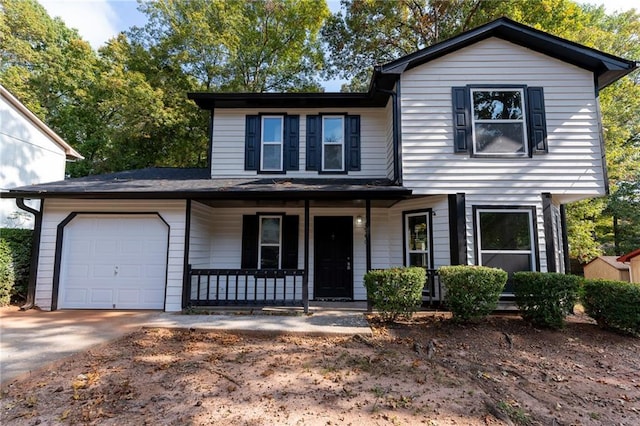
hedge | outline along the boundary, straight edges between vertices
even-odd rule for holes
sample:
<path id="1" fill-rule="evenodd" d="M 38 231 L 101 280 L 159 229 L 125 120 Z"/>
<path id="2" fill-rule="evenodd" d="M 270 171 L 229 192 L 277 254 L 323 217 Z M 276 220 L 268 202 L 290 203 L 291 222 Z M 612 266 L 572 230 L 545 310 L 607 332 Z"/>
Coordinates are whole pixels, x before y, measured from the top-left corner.
<path id="1" fill-rule="evenodd" d="M 406 267 L 404 268 L 393 268 L 382 270 L 372 270 L 365 274 L 364 279 L 364 284 L 367 290 L 367 294 L 374 307 L 379 311 L 380 316 L 383 321 L 394 321 L 400 317 L 409 318 L 418 310 L 422 303 L 422 293 L 426 277 L 426 272 L 423 268 L 417 267 Z"/>
<path id="2" fill-rule="evenodd" d="M 4 240 L 0 238 L 0 306 L 6 306 L 10 304 L 11 294 L 14 284 L 15 278 L 13 265 L 13 261 L 9 244 Z"/>
<path id="3" fill-rule="evenodd" d="M 601 327 L 636 336 L 640 336 L 640 284 L 608 280 L 597 279 L 593 280 L 585 280 L 582 301 L 586 314 L 595 319 Z"/>
<path id="4" fill-rule="evenodd" d="M 574 305 L 578 299 L 578 295 L 582 280 L 579 276 L 556 273 L 528 272 L 518 272 L 513 275 L 515 299 L 523 319 L 535 325 L 558 329 L 563 327 L 566 316 L 573 312 Z"/>
<path id="5" fill-rule="evenodd" d="M 454 320 L 461 321 L 477 320 L 485 317 L 495 310 L 508 277 L 508 273 L 501 269 L 482 266 L 459 265 L 455 266 L 444 266 L 439 268 L 438 272 L 445 288 L 444 293 L 444 301 L 447 307 L 451 310 Z"/>
<path id="6" fill-rule="evenodd" d="M 0 228 L 0 240 L 7 242 L 13 262 L 13 268 L 15 276 L 15 282 L 12 287 L 11 292 L 11 298 L 16 302 L 25 301 L 28 284 L 30 270 L 32 239 L 33 231 L 29 229 L 5 228 Z"/>

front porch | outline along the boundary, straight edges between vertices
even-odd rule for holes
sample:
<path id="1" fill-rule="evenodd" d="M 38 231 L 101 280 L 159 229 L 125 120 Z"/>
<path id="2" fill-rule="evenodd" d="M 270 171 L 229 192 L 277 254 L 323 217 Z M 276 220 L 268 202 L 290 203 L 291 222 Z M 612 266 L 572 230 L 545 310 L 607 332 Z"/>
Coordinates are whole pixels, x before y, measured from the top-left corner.
<path id="1" fill-rule="evenodd" d="M 270 307 L 298 307 L 303 309 L 304 313 L 309 313 L 311 301 L 315 307 L 329 303 L 333 307 L 337 303 L 346 308 L 367 305 L 366 301 L 341 300 L 328 302 L 319 298 L 310 299 L 307 275 L 306 270 L 292 269 L 269 270 L 251 269 L 193 269 L 189 264 L 188 273 L 188 281 L 189 307 L 242 307 L 247 309 Z M 426 280 L 423 292 L 423 307 L 428 308 L 440 307 L 442 300 L 443 290 L 439 275 L 435 269 L 426 269 Z"/>

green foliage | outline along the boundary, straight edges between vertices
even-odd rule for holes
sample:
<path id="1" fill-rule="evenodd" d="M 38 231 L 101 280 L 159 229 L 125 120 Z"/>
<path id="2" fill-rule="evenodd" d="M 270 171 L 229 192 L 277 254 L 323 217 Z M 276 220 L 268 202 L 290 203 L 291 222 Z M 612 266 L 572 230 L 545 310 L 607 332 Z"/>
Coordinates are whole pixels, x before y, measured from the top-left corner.
<path id="1" fill-rule="evenodd" d="M 444 302 L 451 311 L 455 320 L 460 321 L 470 321 L 484 318 L 496 309 L 500 295 L 504 288 L 508 277 L 508 273 L 500 269 L 481 266 L 458 265 L 456 266 L 442 266 L 438 271 L 444 285 Z"/>
<path id="2" fill-rule="evenodd" d="M 586 280 L 584 284 L 584 290 L 582 301 L 586 314 L 595 319 L 600 326 L 635 336 L 640 336 L 640 285 L 636 283 L 631 283 L 619 281 L 599 280 Z"/>
<path id="3" fill-rule="evenodd" d="M 559 329 L 563 327 L 566 316 L 572 312 L 577 299 L 582 279 L 578 276 L 555 273 L 529 272 L 517 272 L 513 275 L 515 298 L 522 317 L 533 324 L 540 326 Z"/>
<path id="4" fill-rule="evenodd" d="M 426 278 L 426 272 L 423 268 L 417 267 L 409 267 L 405 268 L 393 268 L 382 270 L 373 270 L 364 275 L 364 284 L 367 290 L 367 294 L 373 305 L 378 310 L 383 321 L 393 321 L 400 317 L 410 318 L 417 310 L 421 306 L 422 300 L 422 292 Z"/>
<path id="5" fill-rule="evenodd" d="M 7 306 L 10 302 L 12 289 L 13 289 L 15 278 L 13 266 L 13 261 L 8 243 L 2 239 L 0 239 L 0 306 Z"/>
<path id="6" fill-rule="evenodd" d="M 31 254 L 33 231 L 29 229 L 7 228 L 2 228 L 0 231 L 0 242 L 6 243 L 12 260 L 12 265 L 15 281 L 11 289 L 11 297 L 14 302 L 25 301 L 28 286 L 30 270 Z"/>

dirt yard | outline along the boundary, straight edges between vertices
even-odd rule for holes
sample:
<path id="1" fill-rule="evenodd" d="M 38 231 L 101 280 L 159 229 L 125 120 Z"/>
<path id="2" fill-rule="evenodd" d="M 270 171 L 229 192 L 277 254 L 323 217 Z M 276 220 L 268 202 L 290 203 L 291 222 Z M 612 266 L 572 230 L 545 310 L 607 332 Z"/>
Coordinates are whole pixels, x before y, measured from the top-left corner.
<path id="1" fill-rule="evenodd" d="M 132 334 L 105 346 L 70 357 L 30 378 L 12 382 L 1 390 L 1 425 L 97 424 L 106 425 L 304 425 L 415 425 L 636 425 L 640 424 L 640 340 L 603 331 L 582 315 L 571 317 L 565 331 L 538 330 L 523 323 L 517 316 L 496 316 L 476 325 L 455 325 L 441 314 L 421 314 L 411 323 L 389 327 L 375 326 L 374 337 L 306 337 L 285 335 L 253 336 L 230 333 L 149 329 Z"/>

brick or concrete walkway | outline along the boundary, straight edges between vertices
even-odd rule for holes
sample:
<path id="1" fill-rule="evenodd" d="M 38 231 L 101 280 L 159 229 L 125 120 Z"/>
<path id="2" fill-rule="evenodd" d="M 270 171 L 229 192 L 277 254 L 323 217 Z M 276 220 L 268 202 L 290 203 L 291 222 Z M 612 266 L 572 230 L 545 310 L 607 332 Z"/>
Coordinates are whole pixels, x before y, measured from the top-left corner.
<path id="1" fill-rule="evenodd" d="M 154 327 L 221 330 L 257 333 L 294 333 L 312 335 L 343 334 L 358 334 L 371 335 L 371 330 L 363 315 L 366 308 L 364 304 L 344 303 L 340 304 L 312 304 L 309 315 L 304 315 L 301 309 L 269 309 L 253 311 L 219 310 L 209 315 L 187 315 L 150 311 L 115 311 L 73 310 L 49 312 L 34 310 L 20 311 L 16 308 L 0 308 L 0 383 L 4 385 L 14 378 L 42 369 L 47 364 L 91 347 L 104 344 L 125 334 L 147 327 Z"/>

